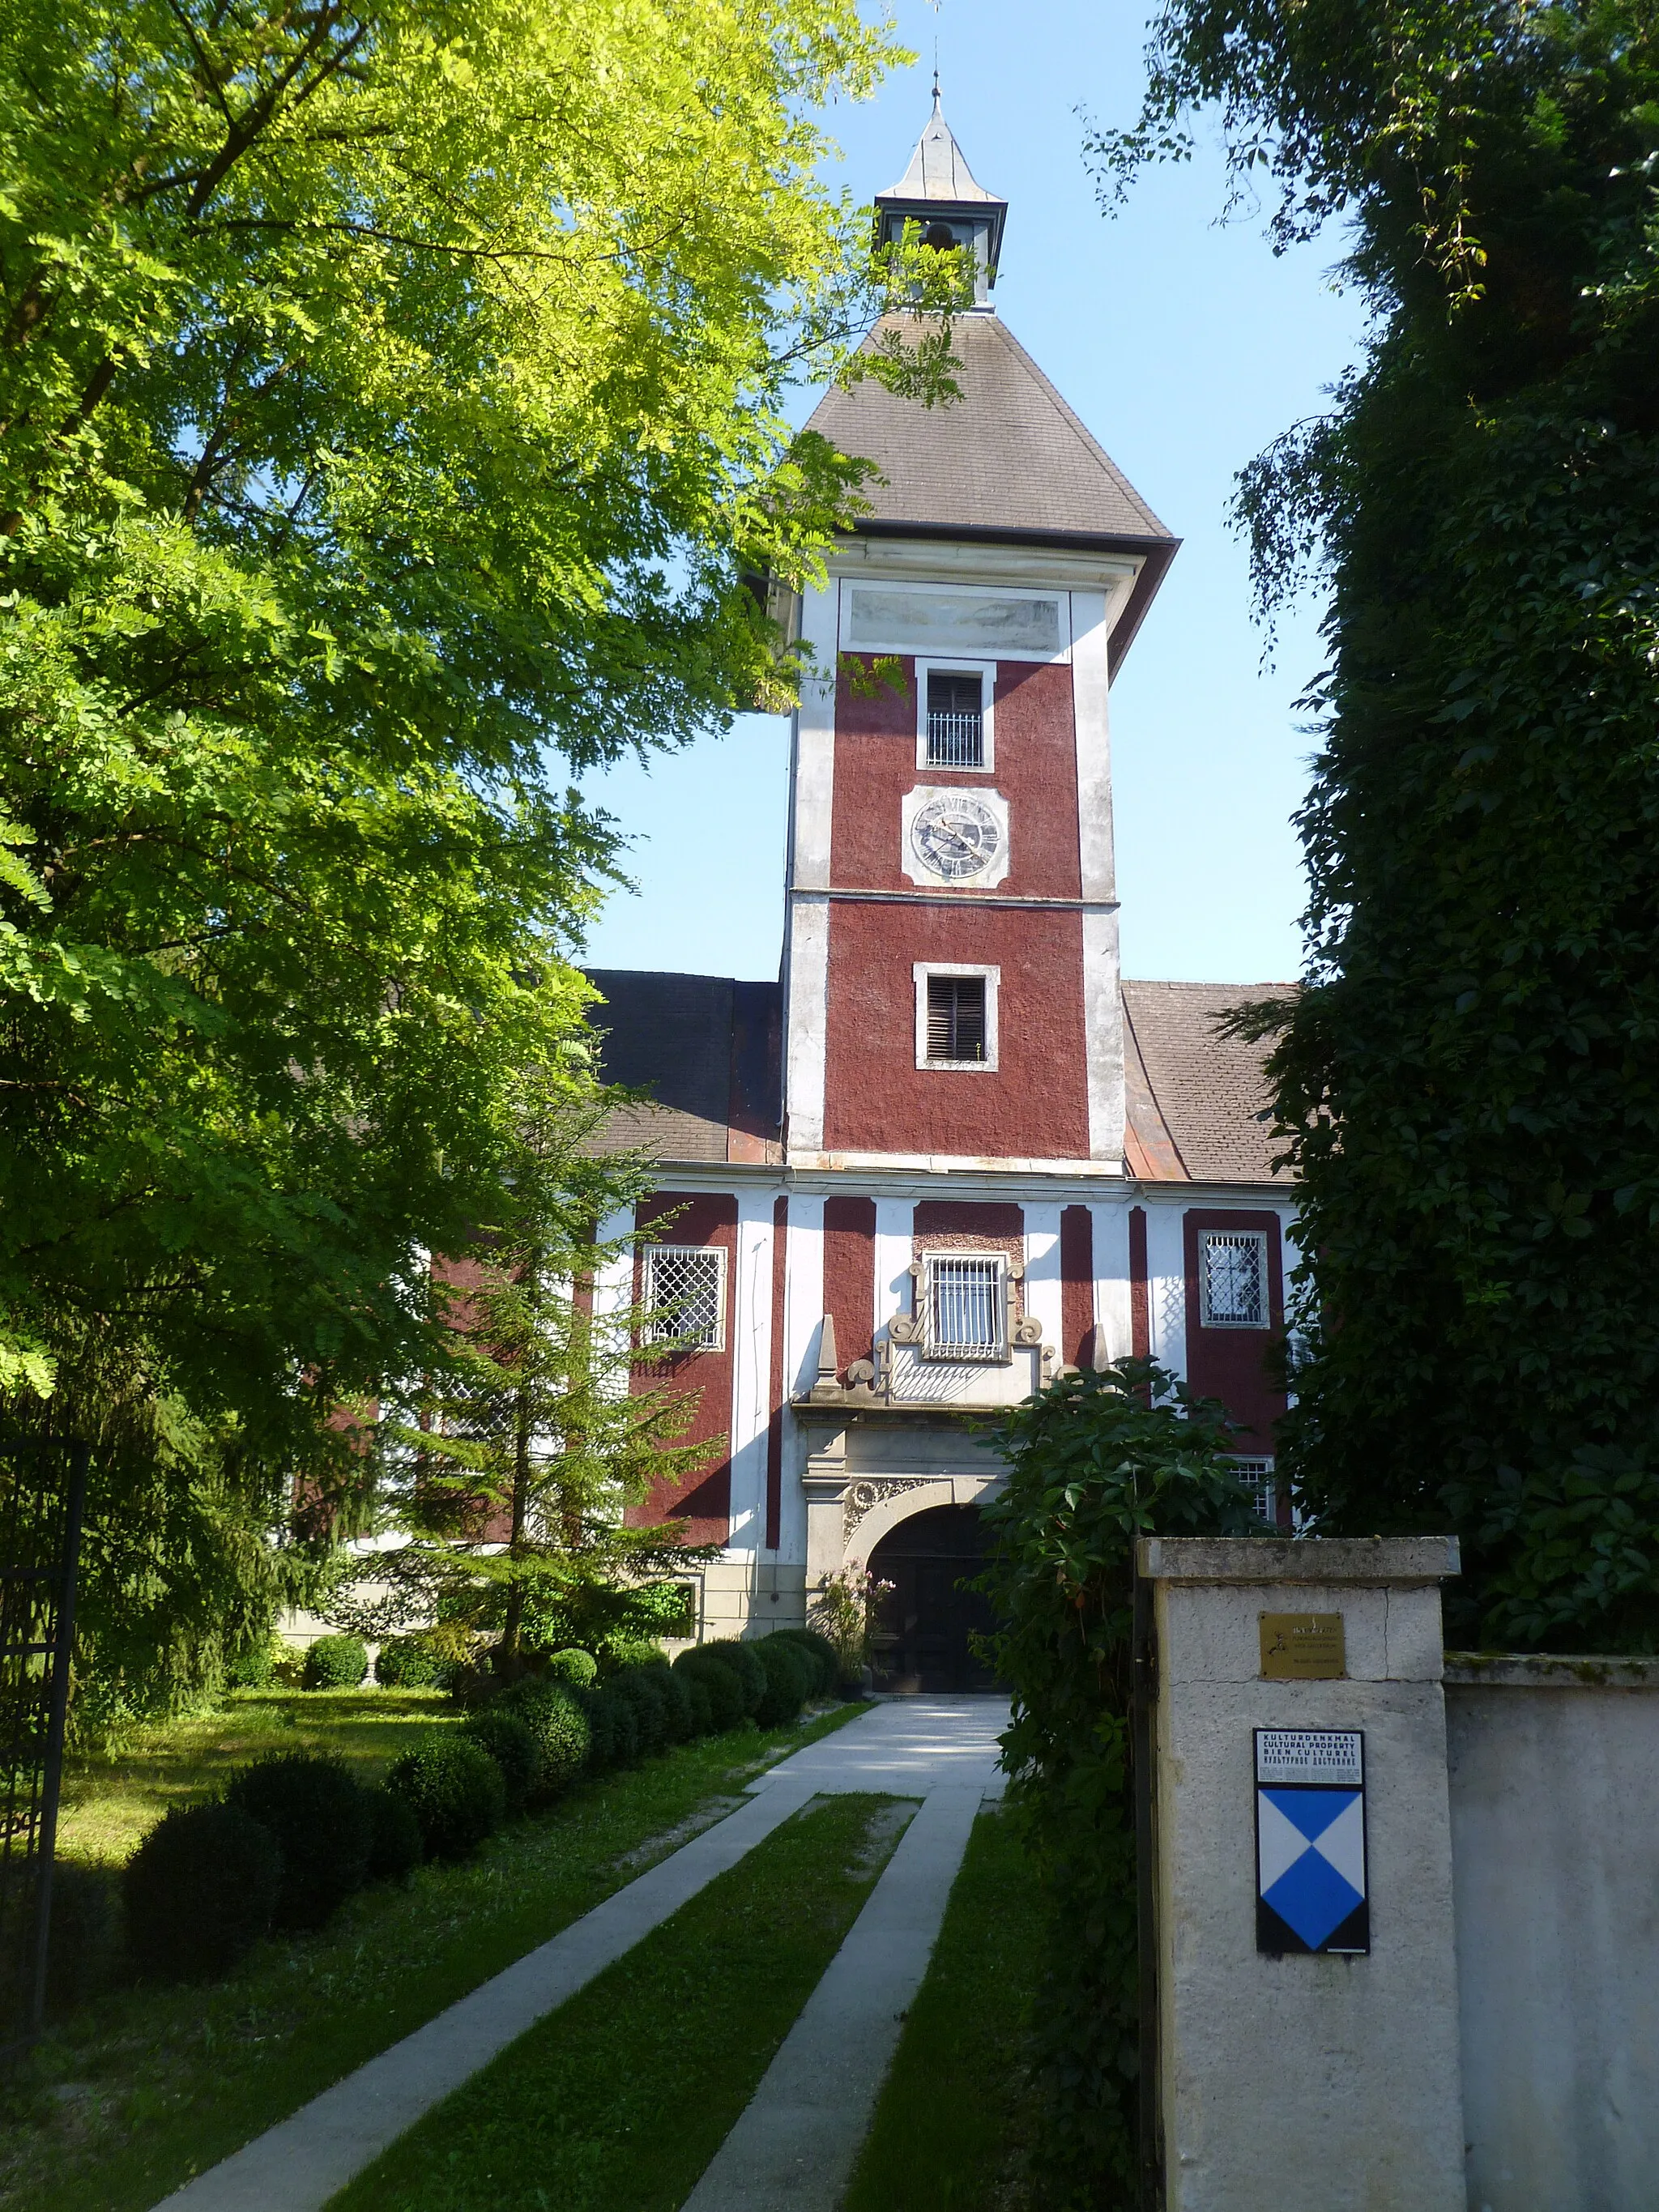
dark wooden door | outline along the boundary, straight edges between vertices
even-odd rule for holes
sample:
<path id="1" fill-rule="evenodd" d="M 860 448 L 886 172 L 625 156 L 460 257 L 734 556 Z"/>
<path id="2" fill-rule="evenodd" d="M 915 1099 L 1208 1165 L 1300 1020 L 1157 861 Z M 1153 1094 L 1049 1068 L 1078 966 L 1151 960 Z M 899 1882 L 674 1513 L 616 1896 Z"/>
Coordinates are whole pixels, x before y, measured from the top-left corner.
<path id="1" fill-rule="evenodd" d="M 872 1573 L 895 1586 L 882 1603 L 873 1644 L 877 1687 L 907 1692 L 957 1692 L 993 1690 L 995 1676 L 972 1650 L 971 1637 L 991 1630 L 994 1618 L 984 1596 L 963 1586 L 983 1570 L 983 1526 L 976 1507 L 952 1506 L 932 1509 L 902 1522 L 878 1544 L 868 1560 Z"/>

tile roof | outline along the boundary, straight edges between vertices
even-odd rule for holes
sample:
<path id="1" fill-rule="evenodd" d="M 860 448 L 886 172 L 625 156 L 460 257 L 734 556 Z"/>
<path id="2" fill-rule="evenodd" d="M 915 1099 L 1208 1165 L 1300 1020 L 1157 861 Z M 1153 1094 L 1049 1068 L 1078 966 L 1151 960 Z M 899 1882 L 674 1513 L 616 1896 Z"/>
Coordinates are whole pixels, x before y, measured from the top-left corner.
<path id="1" fill-rule="evenodd" d="M 686 1162 L 764 1161 L 781 1157 L 781 986 L 683 974 L 593 969 L 586 972 L 605 1001 L 590 1010 L 590 1024 L 601 1034 L 600 1066 L 605 1080 L 649 1092 L 657 1103 L 626 1107 L 612 1114 L 593 1142 L 601 1154 L 640 1149 L 660 1159 Z"/>
<path id="2" fill-rule="evenodd" d="M 873 380 L 828 392 L 806 425 L 844 452 L 875 462 L 883 480 L 866 486 L 872 513 L 859 526 L 1086 539 L 1161 549 L 1166 561 L 1176 542 L 996 313 L 974 311 L 952 325 L 951 347 L 959 362 L 960 400 L 933 408 L 894 395 Z M 902 320 L 890 317 L 871 340 Z"/>
<path id="3" fill-rule="evenodd" d="M 605 1000 L 589 1017 L 601 1037 L 601 1069 L 606 1079 L 650 1092 L 657 1103 L 624 1108 L 611 1116 L 595 1144 L 602 1152 L 641 1149 L 665 1162 L 775 1164 L 781 1160 L 781 994 L 776 984 L 652 971 L 587 970 Z M 1142 1180 L 1241 1184 L 1289 1183 L 1291 1177 L 1270 1164 L 1277 1146 L 1260 1117 L 1267 1099 L 1262 1065 L 1267 1048 L 1219 1035 L 1217 1025 L 1229 1008 L 1285 993 L 1292 986 L 1125 981 L 1123 987 L 1128 1121 L 1125 1150 L 1129 1173 Z"/>
<path id="4" fill-rule="evenodd" d="M 1218 1025 L 1230 1008 L 1290 994 L 1294 986 L 1135 981 L 1125 979 L 1121 988 L 1125 1009 L 1128 1121 L 1126 1150 L 1130 1172 L 1145 1180 L 1240 1183 L 1289 1183 L 1291 1176 L 1271 1164 L 1279 1146 L 1261 1118 L 1269 1095 L 1263 1066 L 1269 1046 L 1220 1035 Z"/>

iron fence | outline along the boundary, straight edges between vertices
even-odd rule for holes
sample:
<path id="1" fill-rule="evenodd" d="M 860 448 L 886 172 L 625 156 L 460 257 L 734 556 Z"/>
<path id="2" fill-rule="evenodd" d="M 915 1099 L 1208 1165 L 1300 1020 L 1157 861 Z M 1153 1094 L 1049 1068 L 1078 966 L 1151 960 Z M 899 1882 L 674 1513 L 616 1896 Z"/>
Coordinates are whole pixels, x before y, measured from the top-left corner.
<path id="1" fill-rule="evenodd" d="M 0 1439 L 0 2051 L 15 2049 L 38 2035 L 45 2006 L 52 1885 L 74 1625 L 76 1579 L 88 1455 L 84 1445 Z"/>

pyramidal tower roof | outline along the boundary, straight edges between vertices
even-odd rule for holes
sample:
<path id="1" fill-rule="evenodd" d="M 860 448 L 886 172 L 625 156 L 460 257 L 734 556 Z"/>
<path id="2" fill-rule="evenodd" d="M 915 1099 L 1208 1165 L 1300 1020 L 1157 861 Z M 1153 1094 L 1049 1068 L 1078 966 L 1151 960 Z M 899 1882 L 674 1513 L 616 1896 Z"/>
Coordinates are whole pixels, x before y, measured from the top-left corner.
<path id="1" fill-rule="evenodd" d="M 829 390 L 806 425 L 845 454 L 869 459 L 878 474 L 863 487 L 869 510 L 854 526 L 858 535 L 970 540 L 1133 552 L 1142 559 L 1138 582 L 1113 635 L 1113 661 L 1121 660 L 1179 544 L 990 306 L 981 304 L 954 319 L 951 337 L 960 398 L 931 408 L 895 395 L 873 378 Z M 977 185 L 945 119 L 935 84 L 933 110 L 903 179 L 876 201 L 884 224 L 949 209 L 994 270 L 1005 203 Z M 902 314 L 885 319 L 866 342 L 866 349 L 910 319 Z"/>
<path id="2" fill-rule="evenodd" d="M 885 192 L 877 196 L 878 204 L 896 200 L 1006 205 L 977 183 L 943 113 L 939 84 L 934 81 L 932 116 L 919 139 L 904 176 Z"/>

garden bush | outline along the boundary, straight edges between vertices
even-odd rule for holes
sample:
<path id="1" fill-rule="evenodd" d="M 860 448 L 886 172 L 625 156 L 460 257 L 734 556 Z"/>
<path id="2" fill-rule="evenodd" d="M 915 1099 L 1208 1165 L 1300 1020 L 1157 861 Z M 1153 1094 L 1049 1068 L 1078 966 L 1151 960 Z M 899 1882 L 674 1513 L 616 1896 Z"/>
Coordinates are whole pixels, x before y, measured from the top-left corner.
<path id="1" fill-rule="evenodd" d="M 665 1657 L 659 1656 L 647 1668 L 665 1705 L 667 1719 L 667 1740 L 671 1744 L 686 1741 L 698 1733 L 690 1687 L 687 1679 L 675 1674 Z"/>
<path id="2" fill-rule="evenodd" d="M 707 1655 L 732 1669 L 742 1686 L 744 1715 L 755 1717 L 766 1693 L 768 1677 L 753 1644 L 732 1639 L 718 1639 L 705 1644 L 700 1648 Z"/>
<path id="3" fill-rule="evenodd" d="M 122 1949 L 120 1899 L 117 1876 L 108 1868 L 58 1858 L 52 1869 L 48 1957 L 47 2003 L 53 2014 L 63 2012 L 97 1995 L 118 1978 Z"/>
<path id="4" fill-rule="evenodd" d="M 272 1632 L 258 1637 L 235 1654 L 226 1668 L 226 1687 L 232 1689 L 267 1689 L 276 1680 L 278 1668 L 290 1656 L 290 1648 Z"/>
<path id="5" fill-rule="evenodd" d="M 520 1683 L 501 1697 L 499 1707 L 521 1719 L 535 1735 L 540 1756 L 540 1774 L 532 1803 L 549 1804 L 580 1776 L 590 1762 L 592 1747 L 592 1730 L 579 1692 L 552 1679 L 531 1679 Z"/>
<path id="6" fill-rule="evenodd" d="M 1133 1358 L 1103 1370 L 1064 1374 L 1011 1413 L 994 1437 L 1010 1472 L 1006 1492 L 984 1510 L 994 1547 L 980 1586 L 989 1592 L 999 1623 L 993 1641 L 997 1674 L 1013 1689 L 1013 1723 L 1003 1740 L 1010 1813 L 1018 1824 L 1042 1905 L 1046 1956 L 1033 2038 L 1045 2113 L 1044 2157 L 1054 2204 L 1068 2208 L 1120 2201 L 1135 2179 L 1139 1992 L 1137 1882 L 1130 1709 L 1134 1547 L 1139 1535 L 1267 1535 L 1229 1454 L 1231 1440 L 1220 1406 L 1193 1398 L 1154 1362 Z"/>
<path id="7" fill-rule="evenodd" d="M 414 1808 L 408 1799 L 382 1785 L 366 1792 L 371 1816 L 372 1837 L 368 1879 L 372 1882 L 406 1881 L 423 1859 L 424 1850 L 421 1826 Z"/>
<path id="8" fill-rule="evenodd" d="M 374 1664 L 375 1681 L 386 1687 L 450 1689 L 458 1663 L 438 1652 L 426 1638 L 417 1634 L 392 1638 L 380 1644 Z"/>
<path id="9" fill-rule="evenodd" d="M 690 1716 L 690 1735 L 695 1738 L 705 1737 L 717 1731 L 714 1707 L 708 1683 L 694 1673 L 676 1668 L 671 1669 L 674 1680 L 682 1686 L 688 1702 Z"/>
<path id="10" fill-rule="evenodd" d="M 604 1686 L 612 1694 L 625 1699 L 634 1712 L 635 1733 L 635 1756 L 642 1759 L 668 1747 L 670 1718 L 665 1695 L 658 1686 L 655 1669 L 635 1664 L 623 1668 L 610 1677 Z"/>
<path id="11" fill-rule="evenodd" d="M 501 1768 L 488 1753 L 456 1727 L 433 1728 L 421 1744 L 394 1763 L 386 1778 L 386 1787 L 410 1804 L 417 1820 L 427 1854 L 434 1858 L 459 1858 L 471 1851 L 501 1825 L 505 1811 L 505 1785 Z"/>
<path id="12" fill-rule="evenodd" d="M 123 1869 L 122 1886 L 129 1953 L 140 1972 L 160 1978 L 197 1979 L 223 1972 L 240 1960 L 270 1925 L 283 1877 L 283 1858 L 275 1838 L 259 1823 L 236 1807 L 222 1803 L 172 1808 L 148 1834 Z"/>
<path id="13" fill-rule="evenodd" d="M 712 1647 L 698 1646 L 684 1653 L 674 1662 L 674 1671 L 685 1676 L 702 1688 L 710 1705 L 710 1731 L 725 1732 L 739 1726 L 746 1713 L 744 1684 L 734 1668 L 712 1654 Z"/>
<path id="14" fill-rule="evenodd" d="M 583 1705 L 591 1723 L 592 1748 L 590 1760 L 595 1771 L 611 1771 L 633 1765 L 638 1755 L 638 1727 L 633 1707 L 625 1695 L 620 1695 L 606 1682 L 582 1694 Z"/>
<path id="15" fill-rule="evenodd" d="M 368 1673 L 368 1648 L 360 1638 L 347 1635 L 329 1635 L 314 1641 L 305 1654 L 301 1686 L 309 1691 L 355 1688 L 363 1683 Z"/>
<path id="16" fill-rule="evenodd" d="M 342 1902 L 367 1881 L 373 1842 L 373 1818 L 367 1794 L 338 1760 L 313 1753 L 269 1755 L 235 1777 L 225 1792 L 225 1802 L 255 1820 L 272 1836 L 283 1856 L 283 1879 L 275 1912 L 276 1925 L 293 1929 L 321 1927 Z"/>
<path id="17" fill-rule="evenodd" d="M 767 1677 L 766 1687 L 755 1717 L 763 1727 L 787 1725 L 798 1718 L 812 1685 L 817 1670 L 806 1654 L 780 1636 L 766 1635 L 748 1647 L 755 1652 Z"/>
<path id="18" fill-rule="evenodd" d="M 834 1646 L 825 1636 L 812 1629 L 791 1627 L 775 1632 L 807 1654 L 812 1662 L 814 1671 L 812 1695 L 828 1697 L 836 1694 L 841 1680 L 841 1659 Z"/>
<path id="19" fill-rule="evenodd" d="M 538 1736 L 525 1717 L 499 1701 L 472 1714 L 462 1726 L 461 1734 L 481 1747 L 500 1768 L 503 1780 L 506 1815 L 514 1818 L 538 1796 L 542 1776 L 542 1754 Z"/>
<path id="20" fill-rule="evenodd" d="M 547 1655 L 544 1671 L 547 1676 L 580 1688 L 592 1687 L 598 1674 L 598 1662 L 591 1653 L 578 1647 L 569 1647 Z"/>

